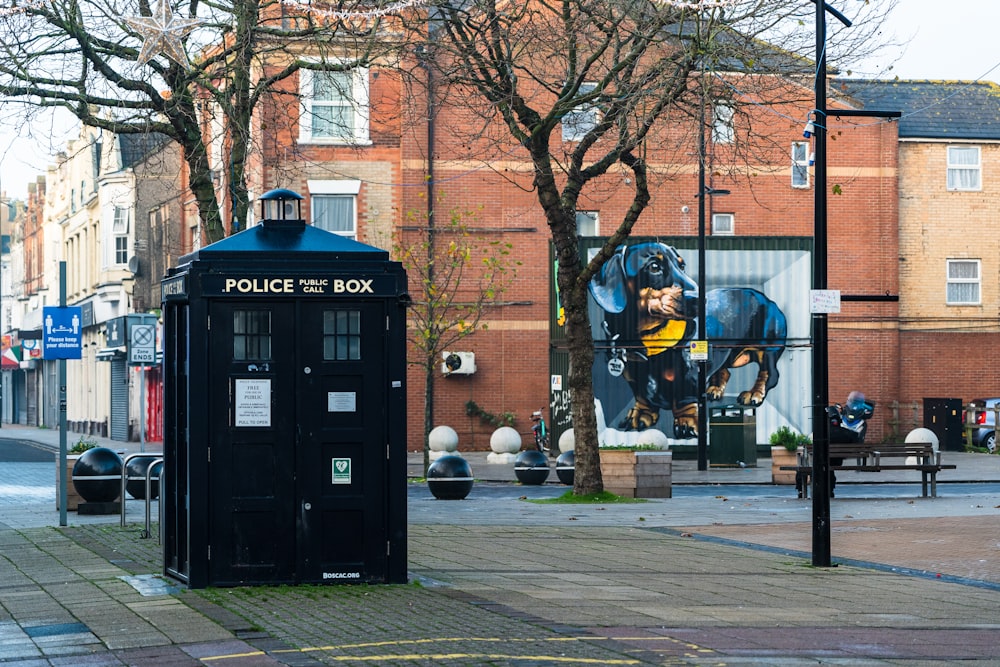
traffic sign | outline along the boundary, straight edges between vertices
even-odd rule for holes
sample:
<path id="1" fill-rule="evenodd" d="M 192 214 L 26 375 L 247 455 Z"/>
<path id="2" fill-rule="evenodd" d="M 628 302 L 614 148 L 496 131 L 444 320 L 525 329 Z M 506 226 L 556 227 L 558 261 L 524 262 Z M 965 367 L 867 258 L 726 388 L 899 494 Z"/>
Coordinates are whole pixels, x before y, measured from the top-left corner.
<path id="1" fill-rule="evenodd" d="M 82 345 L 81 308 L 76 306 L 65 307 L 51 306 L 44 306 L 43 311 L 43 318 L 42 341 L 43 359 L 81 359 Z"/>
<path id="2" fill-rule="evenodd" d="M 155 325 L 151 324 L 131 324 L 129 334 L 129 363 L 137 365 L 155 364 L 156 360 L 156 336 Z"/>

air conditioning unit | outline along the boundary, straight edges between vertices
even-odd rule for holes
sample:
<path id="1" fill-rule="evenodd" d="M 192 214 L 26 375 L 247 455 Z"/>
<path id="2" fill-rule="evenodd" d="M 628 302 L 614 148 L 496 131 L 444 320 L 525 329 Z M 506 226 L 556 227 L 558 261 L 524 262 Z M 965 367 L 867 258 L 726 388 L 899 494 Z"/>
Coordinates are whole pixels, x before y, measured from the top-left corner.
<path id="1" fill-rule="evenodd" d="M 444 351 L 442 354 L 443 364 L 442 362 L 441 370 L 444 375 L 470 375 L 476 372 L 475 355 L 473 352 L 454 352 Z"/>

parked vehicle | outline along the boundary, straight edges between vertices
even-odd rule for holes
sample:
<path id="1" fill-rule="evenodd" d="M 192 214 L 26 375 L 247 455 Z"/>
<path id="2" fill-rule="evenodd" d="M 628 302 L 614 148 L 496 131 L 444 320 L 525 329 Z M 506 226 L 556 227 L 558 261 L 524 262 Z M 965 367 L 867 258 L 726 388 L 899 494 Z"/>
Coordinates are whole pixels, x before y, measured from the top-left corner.
<path id="1" fill-rule="evenodd" d="M 987 399 L 976 399 L 970 402 L 974 407 L 974 421 L 975 427 L 972 431 L 972 445 L 986 449 L 991 453 L 996 453 L 996 434 L 997 410 L 1000 405 L 1000 398 L 991 398 Z M 963 412 L 963 424 L 969 424 L 968 415 Z"/>

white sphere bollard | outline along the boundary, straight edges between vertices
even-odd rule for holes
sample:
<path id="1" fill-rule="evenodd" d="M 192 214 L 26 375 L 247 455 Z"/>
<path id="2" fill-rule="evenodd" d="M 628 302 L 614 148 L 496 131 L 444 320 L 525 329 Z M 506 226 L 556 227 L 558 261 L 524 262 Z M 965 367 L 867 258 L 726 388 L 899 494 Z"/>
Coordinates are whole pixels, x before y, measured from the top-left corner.
<path id="1" fill-rule="evenodd" d="M 939 452 L 939 438 L 932 430 L 925 428 L 918 428 L 909 432 L 905 438 L 904 443 L 931 443 L 934 451 Z M 916 457 L 907 457 L 904 461 L 905 465 L 918 464 Z"/>
<path id="2" fill-rule="evenodd" d="M 558 440 L 558 446 L 561 453 L 571 452 L 575 450 L 575 437 L 573 429 L 571 428 L 564 431 L 560 436 Z"/>
<path id="3" fill-rule="evenodd" d="M 453 455 L 462 456 L 457 451 L 459 440 L 457 433 L 454 429 L 448 426 L 443 425 L 433 428 L 428 437 L 430 452 L 429 457 L 432 461 L 446 455 Z"/>
<path id="4" fill-rule="evenodd" d="M 495 430 L 490 439 L 490 446 L 492 451 L 487 457 L 487 462 L 491 464 L 508 464 L 513 463 L 516 458 L 516 454 L 521 448 L 522 442 L 520 433 L 514 428 L 507 426 L 502 426 Z"/>

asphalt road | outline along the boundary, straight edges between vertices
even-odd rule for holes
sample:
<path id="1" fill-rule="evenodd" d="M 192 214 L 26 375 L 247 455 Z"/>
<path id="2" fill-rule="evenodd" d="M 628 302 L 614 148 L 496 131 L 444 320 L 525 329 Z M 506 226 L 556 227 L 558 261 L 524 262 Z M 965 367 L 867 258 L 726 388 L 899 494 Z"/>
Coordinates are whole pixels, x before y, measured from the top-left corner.
<path id="1" fill-rule="evenodd" d="M 29 463 L 40 463 L 53 462 L 56 454 L 50 450 L 31 442 L 9 438 L 0 437 L 0 462 Z"/>

